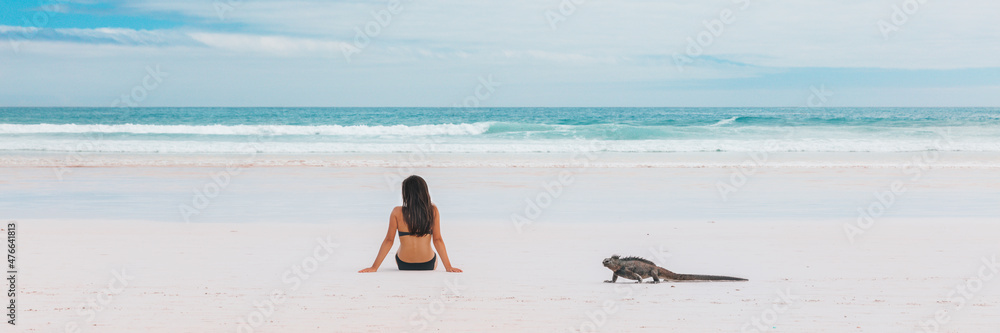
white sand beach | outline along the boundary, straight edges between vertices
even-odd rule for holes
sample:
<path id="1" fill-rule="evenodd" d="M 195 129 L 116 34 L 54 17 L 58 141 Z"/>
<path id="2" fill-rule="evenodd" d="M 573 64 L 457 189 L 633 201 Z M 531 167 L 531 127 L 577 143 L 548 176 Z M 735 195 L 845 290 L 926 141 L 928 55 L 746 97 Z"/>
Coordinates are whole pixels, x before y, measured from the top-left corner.
<path id="1" fill-rule="evenodd" d="M 995 260 L 998 227 L 995 221 L 952 221 L 949 229 L 937 221 L 879 221 L 878 230 L 854 247 L 846 243 L 838 221 L 756 221 L 673 221 L 656 224 L 628 223 L 613 225 L 541 225 L 520 235 L 508 229 L 455 225 L 446 233 L 453 262 L 466 273 L 400 272 L 388 261 L 377 274 L 365 275 L 354 272 L 371 262 L 383 226 L 357 226 L 238 224 L 173 224 L 127 221 L 22 221 L 22 323 L 27 331 L 61 331 L 65 325 L 79 324 L 79 332 L 136 331 L 169 332 L 242 331 L 240 322 L 263 320 L 254 332 L 504 331 L 691 331 L 862 332 L 917 331 L 918 323 L 934 320 L 936 311 L 946 310 L 950 321 L 942 322 L 940 332 L 985 332 L 996 326 L 1000 293 L 995 280 L 987 281 L 962 304 L 951 302 L 956 285 L 974 285 L 983 259 Z M 615 286 L 601 282 L 612 275 L 599 261 L 612 253 L 642 255 L 678 272 L 735 275 L 751 279 L 747 282 L 633 284 L 621 279 Z M 337 243 L 327 260 L 320 240 L 327 236 Z M 115 294 L 107 283 L 123 273 L 126 284 Z M 282 302 L 268 302 L 274 291 L 286 296 Z"/>
<path id="2" fill-rule="evenodd" d="M 76 167 L 57 180 L 51 167 L 1 167 L 5 219 L 17 221 L 19 262 L 18 330 L 29 332 L 484 332 L 626 332 L 990 332 L 1000 325 L 1000 281 L 995 262 L 1000 251 L 997 197 L 1000 173 L 993 168 L 939 167 L 926 169 L 916 181 L 901 168 L 823 167 L 775 167 L 758 169 L 724 199 L 718 185 L 730 183 L 736 168 L 418 168 L 410 171 L 425 177 L 442 212 L 443 231 L 451 259 L 464 273 L 398 271 L 390 257 L 374 275 L 355 272 L 371 264 L 385 231 L 389 210 L 399 203 L 398 185 L 385 182 L 400 171 L 396 168 L 250 167 L 232 176 L 198 213 L 184 220 L 179 207 L 194 203 L 199 189 L 209 189 L 226 167 Z M 621 279 L 614 285 L 601 282 L 612 277 L 600 260 L 613 254 L 644 256 L 675 272 L 737 276 L 750 281 L 637 284 Z M 897 180 L 900 190 L 870 221 L 859 210 L 877 209 Z M 562 172 L 573 180 L 552 188 Z"/>

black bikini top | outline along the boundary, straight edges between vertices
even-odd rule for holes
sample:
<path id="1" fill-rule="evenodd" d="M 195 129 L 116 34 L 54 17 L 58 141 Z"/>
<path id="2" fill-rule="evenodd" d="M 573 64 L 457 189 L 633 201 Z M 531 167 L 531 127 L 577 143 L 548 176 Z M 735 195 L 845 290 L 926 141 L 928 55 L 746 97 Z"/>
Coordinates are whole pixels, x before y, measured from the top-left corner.
<path id="1" fill-rule="evenodd" d="M 398 234 L 400 237 L 405 236 L 413 235 L 413 233 L 409 232 L 407 232 L 399 231 L 397 228 Z"/>

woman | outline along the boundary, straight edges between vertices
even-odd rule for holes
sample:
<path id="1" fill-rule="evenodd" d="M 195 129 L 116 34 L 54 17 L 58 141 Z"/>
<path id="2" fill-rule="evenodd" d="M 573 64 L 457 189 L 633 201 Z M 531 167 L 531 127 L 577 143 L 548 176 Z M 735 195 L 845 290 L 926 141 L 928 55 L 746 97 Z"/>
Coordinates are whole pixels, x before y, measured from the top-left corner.
<path id="1" fill-rule="evenodd" d="M 379 267 L 393 245 L 396 231 L 398 232 L 401 244 L 395 257 L 399 270 L 435 270 L 437 256 L 430 247 L 432 239 L 435 248 L 440 256 L 447 272 L 462 272 L 462 270 L 451 266 L 441 234 L 439 214 L 436 206 L 432 204 L 426 182 L 421 177 L 414 175 L 404 180 L 402 186 L 403 206 L 394 208 L 390 217 L 388 231 L 372 266 L 359 271 L 359 273 L 375 272 Z"/>

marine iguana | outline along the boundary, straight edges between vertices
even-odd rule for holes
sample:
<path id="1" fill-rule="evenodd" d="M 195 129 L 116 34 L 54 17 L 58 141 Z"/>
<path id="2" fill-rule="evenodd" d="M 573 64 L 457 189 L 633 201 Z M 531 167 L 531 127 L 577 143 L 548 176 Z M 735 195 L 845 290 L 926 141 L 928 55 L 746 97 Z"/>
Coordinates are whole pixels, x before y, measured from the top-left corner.
<path id="1" fill-rule="evenodd" d="M 603 265 L 613 271 L 613 276 L 611 280 L 603 281 L 607 283 L 615 283 L 619 276 L 627 279 L 636 280 L 636 283 L 641 283 L 643 279 L 651 277 L 653 280 L 649 283 L 659 283 L 661 279 L 668 281 L 748 281 L 747 279 L 725 276 L 678 274 L 658 266 L 649 260 L 638 257 L 621 257 L 616 254 L 611 257 L 603 260 Z"/>

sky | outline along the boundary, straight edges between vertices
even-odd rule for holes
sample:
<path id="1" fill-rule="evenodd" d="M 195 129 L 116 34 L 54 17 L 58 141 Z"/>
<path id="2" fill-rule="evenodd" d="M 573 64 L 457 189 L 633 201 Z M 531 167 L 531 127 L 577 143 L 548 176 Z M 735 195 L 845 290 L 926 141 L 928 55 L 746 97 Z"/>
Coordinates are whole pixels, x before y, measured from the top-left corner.
<path id="1" fill-rule="evenodd" d="M 96 0 L 4 0 L 0 5 L 0 106 L 248 106 L 327 106 L 516 107 L 525 106 L 722 107 L 801 106 L 1000 106 L 1000 31 L 995 22 L 1000 2 L 981 0 L 951 1 L 923 0 L 711 0 L 689 1 L 647 0 L 353 0 L 349 1 L 191 0 L 100 1 Z"/>

